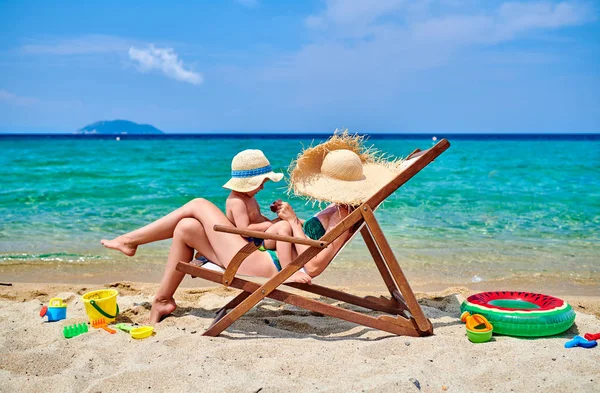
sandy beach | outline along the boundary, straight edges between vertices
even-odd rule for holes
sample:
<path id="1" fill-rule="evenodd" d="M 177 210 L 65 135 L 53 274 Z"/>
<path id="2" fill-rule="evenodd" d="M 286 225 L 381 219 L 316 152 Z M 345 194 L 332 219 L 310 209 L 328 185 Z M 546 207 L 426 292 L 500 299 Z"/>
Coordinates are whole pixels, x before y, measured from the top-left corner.
<path id="1" fill-rule="evenodd" d="M 180 308 L 156 327 L 156 334 L 149 339 L 135 340 L 123 331 L 113 335 L 101 330 L 94 330 L 69 340 L 62 337 L 62 326 L 78 322 L 88 322 L 80 296 L 90 290 L 106 287 L 118 289 L 121 312 L 118 322 L 143 324 L 148 319 L 150 303 L 158 285 L 132 282 L 115 282 L 102 285 L 46 284 L 16 284 L 0 287 L 0 391 L 5 392 L 132 392 L 149 391 L 172 392 L 318 392 L 397 392 L 402 391 L 445 392 L 511 392 L 585 392 L 598 391 L 599 381 L 600 349 L 564 348 L 564 343 L 577 334 L 600 331 L 600 297 L 564 297 L 577 312 L 575 325 L 563 334 L 547 338 L 525 339 L 495 335 L 490 342 L 475 345 L 467 340 L 464 326 L 459 319 L 459 306 L 464 298 L 475 291 L 462 287 L 449 288 L 441 292 L 417 293 L 418 300 L 434 326 L 434 335 L 426 338 L 400 337 L 309 312 L 270 300 L 264 301 L 217 338 L 201 336 L 211 322 L 214 312 L 235 295 L 237 291 L 218 288 L 181 288 L 175 296 Z M 67 320 L 49 323 L 38 316 L 39 309 L 53 297 L 62 297 L 68 304 Z"/>

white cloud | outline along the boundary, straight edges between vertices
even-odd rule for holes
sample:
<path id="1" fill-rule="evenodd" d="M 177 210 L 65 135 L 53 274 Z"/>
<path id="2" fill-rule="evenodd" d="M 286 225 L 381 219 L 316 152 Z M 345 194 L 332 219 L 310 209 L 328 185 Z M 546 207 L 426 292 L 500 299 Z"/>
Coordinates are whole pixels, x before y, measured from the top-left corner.
<path id="1" fill-rule="evenodd" d="M 375 2 L 368 0 L 326 0 L 326 10 L 318 14 L 309 16 L 305 20 L 306 26 L 317 29 L 327 29 L 339 38 L 347 39 L 377 36 L 381 30 L 414 31 L 420 36 L 437 37 L 446 41 L 448 36 L 469 42 L 486 40 L 492 42 L 512 39 L 518 34 L 537 29 L 555 29 L 568 26 L 578 25 L 595 20 L 595 9 L 587 3 L 578 1 L 553 2 L 549 1 L 527 2 L 506 2 L 491 11 L 465 4 L 461 7 L 446 0 L 431 0 L 417 4 L 403 0 L 382 0 Z M 468 38 L 469 33 L 479 35 L 476 39 Z"/>
<path id="2" fill-rule="evenodd" d="M 496 23 L 498 32 L 507 38 L 511 38 L 515 35 L 528 30 L 539 29 L 554 29 L 569 26 L 579 25 L 591 21 L 595 19 L 594 10 L 584 3 L 563 1 L 557 4 L 553 4 L 549 2 L 536 2 L 532 3 L 508 2 L 501 5 L 497 12 Z"/>
<path id="3" fill-rule="evenodd" d="M 125 53 L 134 42 L 129 40 L 118 37 L 105 35 L 88 35 L 77 38 L 60 40 L 53 40 L 49 42 L 27 44 L 21 47 L 21 51 L 26 54 L 66 55 L 97 54 L 116 52 Z"/>
<path id="4" fill-rule="evenodd" d="M 157 48 L 151 44 L 147 49 L 140 49 L 133 47 L 129 47 L 129 57 L 135 62 L 137 62 L 137 67 L 141 72 L 145 72 L 153 70 L 161 70 L 167 77 L 196 85 L 203 83 L 203 77 L 201 73 L 194 72 L 185 68 L 183 61 L 179 59 L 177 53 L 171 48 Z"/>
<path id="5" fill-rule="evenodd" d="M 31 97 L 27 97 L 19 96 L 4 89 L 0 89 L 0 102 L 3 102 L 19 106 L 29 106 L 38 103 L 39 99 Z"/>
<path id="6" fill-rule="evenodd" d="M 565 27 L 582 25 L 596 19 L 597 11 L 591 3 L 576 1 L 553 1 L 515 2 L 468 0 L 425 0 L 418 2 L 403 0 L 374 1 L 370 0 L 329 0 L 323 2 L 325 8 L 304 20 L 312 41 L 293 52 L 276 58 L 271 64 L 260 69 L 255 77 L 249 79 L 282 91 L 294 91 L 288 98 L 288 103 L 302 105 L 309 101 L 315 110 L 323 106 L 335 113 L 335 105 L 343 112 L 358 102 L 377 103 L 376 108 L 385 106 L 415 92 L 420 92 L 429 81 L 438 78 L 438 82 L 451 85 L 454 80 L 474 78 L 493 78 L 496 64 L 511 62 L 516 67 L 506 67 L 499 72 L 516 72 L 518 65 L 544 64 L 569 61 L 559 54 L 571 37 L 570 32 L 558 30 Z M 519 40 L 527 38 L 527 45 L 519 46 Z M 516 45 L 497 45 L 511 42 Z"/>
<path id="7" fill-rule="evenodd" d="M 472 46 L 490 47 L 499 43 L 517 40 L 531 33 L 551 31 L 570 26 L 582 25 L 596 19 L 596 10 L 590 3 L 579 1 L 497 2 L 493 5 L 488 2 L 444 0 L 430 0 L 419 2 L 404 0 L 327 0 L 323 11 L 305 18 L 305 25 L 314 32 L 314 41 L 275 65 L 274 76 L 296 70 L 310 70 L 313 75 L 322 74 L 324 78 L 337 78 L 339 66 L 343 66 L 345 76 L 355 72 L 357 78 L 371 72 L 370 78 L 374 77 L 373 70 L 381 76 L 387 70 L 392 73 L 406 69 L 425 68 L 444 64 L 455 54 Z"/>

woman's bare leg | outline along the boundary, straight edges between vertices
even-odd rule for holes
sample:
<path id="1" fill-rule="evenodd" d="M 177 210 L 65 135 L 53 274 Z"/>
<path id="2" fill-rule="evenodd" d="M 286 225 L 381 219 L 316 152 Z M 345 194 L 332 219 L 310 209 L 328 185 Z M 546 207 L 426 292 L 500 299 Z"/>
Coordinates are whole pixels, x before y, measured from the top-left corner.
<path id="1" fill-rule="evenodd" d="M 176 270 L 176 266 L 179 261 L 188 261 L 192 259 L 194 250 L 187 243 L 189 233 L 196 227 L 201 226 L 199 222 L 194 219 L 188 218 L 180 221 L 174 230 L 173 239 L 167 262 L 159 288 L 153 302 L 150 317 L 150 323 L 157 323 L 165 316 L 173 312 L 177 308 L 173 295 L 183 279 L 185 274 Z"/>
<path id="2" fill-rule="evenodd" d="M 186 244 L 198 252 L 193 258 L 196 259 L 202 256 L 206 258 L 209 261 L 221 266 L 223 266 L 207 238 L 204 228 L 200 222 L 194 219 L 185 219 L 181 221 L 193 220 L 194 224 L 188 228 L 189 233 L 186 232 Z"/>
<path id="3" fill-rule="evenodd" d="M 185 274 L 176 270 L 177 263 L 181 261 L 191 261 L 195 249 L 209 259 L 226 267 L 233 257 L 247 242 L 239 236 L 212 230 L 214 225 L 232 225 L 218 208 L 208 201 L 203 200 L 197 206 L 203 213 L 200 219 L 184 218 L 175 226 L 173 240 L 167 263 L 159 289 L 154 299 L 150 318 L 150 322 L 154 323 L 159 322 L 162 317 L 174 311 L 176 307 L 173 295 L 180 284 Z M 247 258 L 238 270 L 239 274 L 244 274 L 267 277 L 272 277 L 277 271 L 268 253 L 255 252 Z"/>
<path id="4" fill-rule="evenodd" d="M 275 249 L 281 265 L 282 269 L 289 265 L 297 256 L 296 250 L 293 244 L 288 242 L 283 241 L 265 240 L 265 247 L 268 249 Z M 273 233 L 284 236 L 292 236 L 293 232 L 290 224 L 286 221 L 279 221 L 267 229 L 264 233 Z M 297 271 L 284 282 L 311 283 L 311 277 L 302 271 Z"/>
<path id="5" fill-rule="evenodd" d="M 176 226 L 183 218 L 196 218 L 202 214 L 201 208 L 207 201 L 201 198 L 198 198 L 191 201 L 174 211 L 143 227 L 110 240 L 102 239 L 101 244 L 108 248 L 115 249 L 129 256 L 134 256 L 138 246 L 157 241 L 172 238 Z M 230 226 L 232 224 L 227 220 Z"/>
<path id="6" fill-rule="evenodd" d="M 290 262 L 293 258 L 292 253 L 296 253 L 292 243 L 272 240 L 267 238 L 265 241 L 265 248 L 278 251 L 277 252 L 281 261 L 282 256 L 285 258 L 289 256 Z M 292 236 L 293 234 L 290 225 L 287 221 L 278 221 L 267 229 L 265 233 L 275 234 L 285 236 Z"/>

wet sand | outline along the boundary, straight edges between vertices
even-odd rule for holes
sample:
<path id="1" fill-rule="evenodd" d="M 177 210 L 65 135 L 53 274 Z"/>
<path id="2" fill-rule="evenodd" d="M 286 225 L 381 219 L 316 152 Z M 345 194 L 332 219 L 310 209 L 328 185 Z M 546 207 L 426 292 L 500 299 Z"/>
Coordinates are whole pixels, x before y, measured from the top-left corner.
<path id="1" fill-rule="evenodd" d="M 13 283 L 56 283 L 100 285 L 107 282 L 132 281 L 153 284 L 159 283 L 162 276 L 164 266 L 162 260 L 148 259 L 136 256 L 135 259 L 125 257 L 84 264 L 64 262 L 31 261 L 26 263 L 12 264 L 0 264 L 0 282 Z M 409 269 L 403 269 L 414 291 L 426 292 L 441 291 L 449 287 L 464 286 L 476 291 L 509 290 L 526 291 L 559 296 L 597 296 L 600 292 L 598 283 L 592 280 L 567 279 L 551 273 L 537 273 L 532 275 L 510 276 L 506 278 L 486 279 L 476 283 L 471 282 L 471 277 L 455 278 L 437 274 L 433 276 L 428 272 L 422 272 Z M 333 264 L 316 280 L 323 285 L 345 287 L 360 291 L 385 292 L 386 288 L 375 266 L 347 268 L 342 264 Z M 212 286 L 213 283 L 198 279 L 185 278 L 181 287 L 200 288 Z"/>

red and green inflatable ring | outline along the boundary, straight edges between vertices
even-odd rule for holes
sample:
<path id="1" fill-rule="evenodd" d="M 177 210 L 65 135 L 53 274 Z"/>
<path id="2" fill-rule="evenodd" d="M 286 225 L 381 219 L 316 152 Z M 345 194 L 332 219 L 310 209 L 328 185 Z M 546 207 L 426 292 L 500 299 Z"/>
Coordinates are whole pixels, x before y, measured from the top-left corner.
<path id="1" fill-rule="evenodd" d="M 461 305 L 461 313 L 467 311 L 473 314 L 481 314 L 493 325 L 494 333 L 516 336 L 538 337 L 559 334 L 570 328 L 575 321 L 575 312 L 568 303 L 562 300 L 548 295 L 525 292 L 505 291 L 479 293 L 468 297 Z"/>

